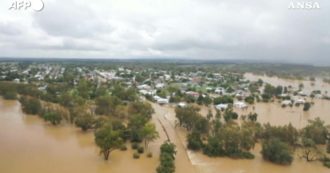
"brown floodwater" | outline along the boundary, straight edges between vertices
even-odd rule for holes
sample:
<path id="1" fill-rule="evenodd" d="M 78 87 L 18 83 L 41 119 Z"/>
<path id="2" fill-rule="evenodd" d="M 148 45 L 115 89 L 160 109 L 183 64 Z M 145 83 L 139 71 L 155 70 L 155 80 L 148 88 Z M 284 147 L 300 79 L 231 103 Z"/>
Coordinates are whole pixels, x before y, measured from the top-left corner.
<path id="1" fill-rule="evenodd" d="M 304 127 L 308 124 L 308 120 L 314 119 L 318 117 L 325 122 L 325 124 L 330 125 L 330 101 L 328 100 L 317 99 L 313 99 L 314 104 L 311 107 L 309 111 L 303 111 L 303 106 L 295 107 L 297 106 L 282 108 L 280 103 L 276 102 L 270 103 L 257 103 L 253 106 L 249 106 L 247 110 L 233 109 L 240 115 L 246 115 L 251 112 L 256 112 L 258 115 L 258 122 L 262 123 L 269 123 L 273 125 L 286 125 L 290 123 L 295 127 L 300 129 Z"/>
<path id="2" fill-rule="evenodd" d="M 255 155 L 255 159 L 250 160 L 240 159 L 232 159 L 224 157 L 215 158 L 211 158 L 202 154 L 201 152 L 195 152 L 187 150 L 184 148 L 191 164 L 195 172 L 202 173 L 280 173 L 309 173 L 313 172 L 322 173 L 330 173 L 329 169 L 325 167 L 319 162 L 307 162 L 299 158 L 297 151 L 293 163 L 289 166 L 283 166 L 271 163 L 263 160 L 261 154 L 260 155 L 261 147 L 258 143 L 251 152 Z M 268 122 L 274 125 L 284 125 L 290 122 L 298 128 L 306 125 L 308 119 L 312 119 L 316 117 L 319 117 L 324 120 L 329 124 L 330 102 L 325 100 L 315 100 L 315 105 L 311 108 L 309 112 L 302 112 L 302 106 L 298 107 L 288 108 L 282 109 L 279 103 L 257 103 L 255 106 L 255 111 L 259 114 L 258 119 L 259 122 L 264 123 Z M 166 120 L 170 122 L 173 126 L 175 123 L 175 115 L 173 106 L 154 106 L 157 110 L 161 110 L 165 116 Z M 181 146 L 186 146 L 186 136 L 187 132 L 183 128 L 175 127 L 176 140 L 181 141 Z M 209 109 L 208 108 L 202 106 L 201 112 L 205 117 Z M 253 109 L 251 107 L 245 111 L 234 110 L 239 112 L 239 114 L 246 114 Z M 180 167 L 181 165 L 177 163 L 177 167 Z M 214 109 L 211 110 L 215 113 Z"/>
<path id="3" fill-rule="evenodd" d="M 314 90 L 319 90 L 323 93 L 328 92 L 326 93 L 330 93 L 330 84 L 328 83 L 322 82 L 324 81 L 320 78 L 319 77 L 315 78 L 315 81 L 301 80 L 285 79 L 274 76 L 275 77 L 271 77 L 264 75 L 257 75 L 250 73 L 245 73 L 243 77 L 251 81 L 258 81 L 256 80 L 261 79 L 265 82 L 269 83 L 272 85 L 276 86 L 280 85 L 285 86 L 289 86 L 291 85 L 294 89 L 298 89 L 299 88 L 299 84 L 303 84 L 304 86 L 302 90 L 305 94 L 309 94 Z"/>
<path id="4" fill-rule="evenodd" d="M 121 151 L 117 150 L 111 153 L 109 161 L 104 161 L 101 155 L 99 155 L 99 150 L 94 143 L 94 137 L 93 132 L 82 133 L 81 130 L 70 125 L 63 125 L 55 127 L 46 123 L 37 116 L 26 115 L 21 112 L 20 105 L 17 101 L 6 101 L 0 98 L 0 173 L 81 173 L 128 173 L 132 172 L 137 173 L 155 172 L 156 168 L 158 164 L 159 146 L 156 142 L 150 144 L 150 150 L 154 153 L 154 158 L 147 158 L 145 153 L 141 158 L 136 160 L 132 158 L 132 152 L 129 146 L 127 151 Z"/>
<path id="5" fill-rule="evenodd" d="M 38 117 L 25 114 L 21 112 L 20 105 L 17 101 L 6 101 L 0 98 L 0 173 L 59 173 L 57 172 L 68 173 L 76 172 L 83 173 L 144 173 L 155 172 L 158 163 L 159 147 L 163 141 L 168 138 L 177 145 L 176 168 L 176 173 L 258 173 L 262 173 L 266 172 L 271 173 L 294 173 L 298 172 L 305 173 L 313 172 L 322 173 L 328 173 L 329 169 L 325 168 L 319 162 L 307 163 L 297 157 L 291 166 L 281 166 L 264 161 L 260 154 L 260 145 L 257 145 L 253 151 L 256 156 L 254 160 L 235 160 L 227 158 L 210 158 L 200 153 L 191 152 L 186 149 L 186 132 L 182 129 L 175 126 L 175 115 L 173 107 L 169 106 L 160 106 L 156 104 L 152 104 L 156 112 L 153 116 L 152 120 L 160 134 L 160 138 L 150 144 L 150 151 L 154 153 L 154 158 L 147 158 L 144 153 L 139 160 L 132 159 L 132 152 L 128 146 L 129 151 L 115 151 L 111 153 L 109 161 L 104 161 L 99 154 L 99 150 L 94 143 L 93 132 L 82 133 L 80 129 L 74 127 L 66 124 L 55 127 L 44 122 Z M 265 111 L 276 112 L 277 108 L 275 102 L 274 105 L 269 104 L 270 108 L 261 105 L 260 111 Z M 283 118 L 266 118 L 262 120 L 261 116 L 258 118 L 263 121 L 272 123 Z M 330 105 L 326 101 L 323 106 Z M 287 110 L 296 108 L 285 108 Z M 277 116 L 284 116 L 284 114 L 280 114 Z M 275 113 L 270 115 L 275 117 Z"/>

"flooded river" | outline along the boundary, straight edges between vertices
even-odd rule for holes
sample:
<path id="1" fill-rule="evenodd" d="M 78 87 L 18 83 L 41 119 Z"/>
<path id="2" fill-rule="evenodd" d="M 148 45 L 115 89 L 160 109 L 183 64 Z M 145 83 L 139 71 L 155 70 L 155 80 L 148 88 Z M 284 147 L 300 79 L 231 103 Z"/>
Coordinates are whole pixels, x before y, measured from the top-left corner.
<path id="1" fill-rule="evenodd" d="M 36 116 L 29 116 L 22 113 L 18 102 L 14 101 L 6 101 L 0 98 L 0 173 L 127 173 L 138 173 L 155 172 L 158 162 L 159 145 L 150 144 L 150 149 L 155 152 L 153 158 L 147 158 L 145 154 L 141 155 L 141 159 L 136 160 L 132 158 L 132 151 L 115 151 L 111 153 L 109 161 L 104 161 L 101 155 L 99 155 L 99 150 L 94 143 L 94 136 L 92 132 L 84 133 L 80 130 L 69 125 L 63 125 L 56 127 L 49 125 Z"/>

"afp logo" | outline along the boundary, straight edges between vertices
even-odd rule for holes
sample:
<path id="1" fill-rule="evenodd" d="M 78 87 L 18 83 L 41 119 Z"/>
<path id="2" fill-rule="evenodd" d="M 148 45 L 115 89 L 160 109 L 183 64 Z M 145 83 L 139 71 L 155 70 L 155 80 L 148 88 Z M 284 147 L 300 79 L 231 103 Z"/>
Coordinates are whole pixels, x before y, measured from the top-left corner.
<path id="1" fill-rule="evenodd" d="M 44 8 L 44 4 L 42 0 L 16 0 L 12 1 L 10 6 L 9 9 L 10 10 L 15 11 L 28 10 L 32 10 L 36 12 L 39 12 L 43 10 Z"/>

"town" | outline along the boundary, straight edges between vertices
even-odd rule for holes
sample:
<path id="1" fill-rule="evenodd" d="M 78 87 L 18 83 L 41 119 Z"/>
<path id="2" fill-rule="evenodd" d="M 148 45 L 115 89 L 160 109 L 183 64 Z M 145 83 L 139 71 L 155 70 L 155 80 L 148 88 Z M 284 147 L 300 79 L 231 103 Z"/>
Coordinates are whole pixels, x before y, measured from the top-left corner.
<path id="1" fill-rule="evenodd" d="M 230 158 L 251 160 L 260 158 L 278 165 L 299 165 L 311 162 L 320 162 L 326 167 L 330 166 L 329 116 L 330 88 L 327 77 L 318 74 L 329 73 L 328 69 L 313 67 L 305 76 L 282 74 L 281 68 L 288 68 L 284 65 L 258 64 L 266 69 L 276 68 L 270 72 L 266 70 L 252 71 L 247 67 L 255 65 L 243 64 L 202 63 L 142 61 L 138 63 L 134 61 L 120 62 L 114 61 L 84 61 L 74 60 L 63 63 L 58 61 L 53 62 L 9 60 L 0 62 L 0 93 L 4 100 L 18 100 L 24 113 L 30 116 L 37 115 L 52 126 L 60 128 L 76 126 L 89 135 L 94 134 L 94 145 L 99 147 L 103 158 L 110 161 L 109 165 L 116 165 L 111 162 L 111 157 L 118 157 L 117 151 L 126 151 L 132 155 L 133 160 L 129 163 L 134 165 L 134 160 L 143 159 L 144 152 L 149 160 L 160 158 L 160 163 L 152 168 L 159 173 L 182 172 L 187 169 L 194 173 L 200 162 L 208 162 L 205 156 L 212 158 Z M 306 66 L 290 65 L 292 69 L 302 69 Z M 328 168 L 315 166 L 320 170 Z"/>

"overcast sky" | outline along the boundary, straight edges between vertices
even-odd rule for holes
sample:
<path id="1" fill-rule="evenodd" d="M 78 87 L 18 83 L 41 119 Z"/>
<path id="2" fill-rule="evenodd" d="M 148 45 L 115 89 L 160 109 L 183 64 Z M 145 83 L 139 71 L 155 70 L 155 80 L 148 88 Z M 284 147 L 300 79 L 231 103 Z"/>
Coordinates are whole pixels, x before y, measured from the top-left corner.
<path id="1" fill-rule="evenodd" d="M 0 0 L 0 57 L 52 57 L 65 58 L 162 58 L 166 57 L 174 58 L 215 59 L 233 59 L 294 62 L 315 64 L 330 65 L 330 0 L 313 0 L 320 4 L 320 9 L 289 9 L 290 0 L 162 0 L 44 0 L 44 9 L 38 13 L 32 10 L 8 10 L 14 0 Z M 32 0 L 32 6 L 38 4 L 40 0 Z M 293 2 L 307 2 L 303 0 L 293 0 Z"/>

